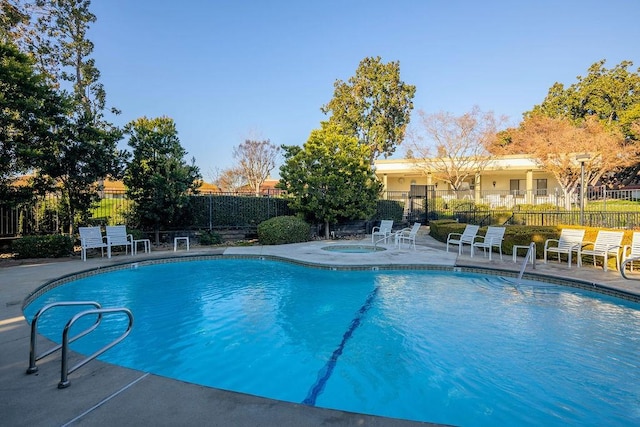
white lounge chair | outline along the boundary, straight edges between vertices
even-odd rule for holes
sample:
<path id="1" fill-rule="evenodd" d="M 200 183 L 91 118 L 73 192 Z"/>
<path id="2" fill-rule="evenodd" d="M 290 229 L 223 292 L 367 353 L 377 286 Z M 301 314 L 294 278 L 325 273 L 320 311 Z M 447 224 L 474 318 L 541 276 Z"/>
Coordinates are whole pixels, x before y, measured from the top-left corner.
<path id="1" fill-rule="evenodd" d="M 125 246 L 125 253 L 128 253 L 129 249 L 131 249 L 131 254 L 134 255 L 134 246 L 133 237 L 131 234 L 127 234 L 125 225 L 120 225 L 116 226 L 106 226 L 106 242 L 108 246 L 108 252 L 110 253 L 112 248 L 115 246 Z"/>
<path id="2" fill-rule="evenodd" d="M 620 251 L 622 248 L 621 244 L 624 234 L 622 231 L 608 231 L 600 230 L 597 235 L 595 242 L 584 242 L 581 246 L 578 252 L 578 266 L 582 265 L 582 255 L 588 255 L 593 257 L 593 264 L 596 265 L 596 257 L 603 257 L 603 270 L 607 272 L 608 262 L 608 258 L 611 256 L 616 258 L 616 268 L 619 268 L 620 264 Z M 589 247 L 590 245 L 592 249 L 585 249 L 585 247 Z"/>
<path id="3" fill-rule="evenodd" d="M 422 224 L 415 222 L 411 228 L 405 228 L 396 232 L 395 235 L 395 245 L 399 248 L 401 247 L 403 242 L 406 242 L 415 249 L 415 241 L 417 233 Z"/>
<path id="4" fill-rule="evenodd" d="M 568 265 L 570 269 L 571 267 L 572 252 L 578 252 L 582 244 L 582 240 L 585 233 L 585 229 L 562 229 L 561 234 L 559 239 L 546 239 L 544 247 L 544 262 L 546 265 L 547 261 L 548 253 L 556 253 L 560 263 L 560 254 L 567 254 L 568 258 Z M 551 244 L 555 244 L 555 246 L 551 246 Z"/>
<path id="5" fill-rule="evenodd" d="M 80 240 L 81 246 L 81 259 L 86 262 L 86 253 L 87 249 L 94 249 L 100 248 L 102 258 L 104 255 L 104 248 L 107 248 L 107 254 L 109 259 L 111 256 L 110 247 L 105 243 L 105 239 L 102 235 L 100 227 L 79 227 Z"/>
<path id="6" fill-rule="evenodd" d="M 449 244 L 455 245 L 459 245 L 459 255 L 463 254 L 462 253 L 463 245 L 466 244 L 471 245 L 474 239 L 477 234 L 479 229 L 478 225 L 467 224 L 463 232 L 464 233 L 449 233 L 447 237 L 446 247 L 446 251 L 449 252 Z"/>
<path id="7" fill-rule="evenodd" d="M 381 220 L 380 226 L 374 226 L 372 230 L 372 243 L 376 243 L 376 241 L 384 240 L 386 244 L 392 233 L 392 229 L 394 221 L 392 220 Z M 376 235 L 380 237 L 379 239 L 376 239 Z"/>
<path id="8" fill-rule="evenodd" d="M 475 236 L 472 244 L 471 245 L 471 258 L 474 254 L 474 248 L 483 248 L 485 255 L 488 249 L 489 252 L 489 260 L 492 260 L 492 252 L 493 248 L 498 248 L 501 260 L 503 259 L 502 254 L 502 243 L 506 227 L 489 226 L 485 235 L 483 236 Z"/>
<path id="9" fill-rule="evenodd" d="M 622 263 L 629 259 L 633 259 L 633 261 L 628 262 L 631 271 L 633 271 L 634 263 L 640 262 L 640 232 L 634 232 L 631 245 L 625 245 L 623 248 Z"/>

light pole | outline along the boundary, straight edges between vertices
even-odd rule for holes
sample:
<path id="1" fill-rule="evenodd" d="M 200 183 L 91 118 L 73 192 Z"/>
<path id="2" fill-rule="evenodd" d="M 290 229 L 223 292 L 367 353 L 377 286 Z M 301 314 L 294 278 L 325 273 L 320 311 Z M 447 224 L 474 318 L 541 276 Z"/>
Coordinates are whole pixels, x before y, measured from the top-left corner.
<path id="1" fill-rule="evenodd" d="M 583 153 L 585 154 L 580 154 L 576 156 L 576 160 L 580 162 L 581 166 L 581 173 L 580 196 L 580 225 L 584 226 L 584 211 L 585 205 L 584 201 L 585 195 L 585 161 L 589 160 L 591 156 L 587 153 Z"/>

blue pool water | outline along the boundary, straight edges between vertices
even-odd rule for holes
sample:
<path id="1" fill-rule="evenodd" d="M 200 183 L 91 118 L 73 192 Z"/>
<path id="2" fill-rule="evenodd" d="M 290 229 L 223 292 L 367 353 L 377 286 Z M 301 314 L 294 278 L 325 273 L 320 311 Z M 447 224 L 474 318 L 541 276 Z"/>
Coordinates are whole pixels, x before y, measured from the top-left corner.
<path id="1" fill-rule="evenodd" d="M 470 274 L 427 271 L 331 271 L 272 261 L 223 259 L 150 265 L 102 274 L 70 282 L 46 293 L 27 307 L 24 313 L 30 320 L 38 309 L 49 302 L 67 300 L 96 300 L 106 307 L 129 307 L 136 318 L 131 336 L 100 357 L 104 361 L 194 383 L 298 403 L 392 417 L 467 426 L 494 425 L 640 425 L 640 305 L 575 289 L 531 282 L 516 285 L 511 279 Z M 71 345 L 73 349 L 88 355 L 124 330 L 126 318 L 106 317 L 99 330 Z M 62 327 L 75 309 L 53 309 L 40 320 L 40 332 L 59 343 Z"/>

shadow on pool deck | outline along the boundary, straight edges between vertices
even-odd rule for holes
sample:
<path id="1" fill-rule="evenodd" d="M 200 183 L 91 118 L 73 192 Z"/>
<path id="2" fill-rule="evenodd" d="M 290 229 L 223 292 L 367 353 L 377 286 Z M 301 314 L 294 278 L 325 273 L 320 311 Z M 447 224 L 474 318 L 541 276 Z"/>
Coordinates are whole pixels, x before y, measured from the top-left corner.
<path id="1" fill-rule="evenodd" d="M 189 252 L 155 251 L 147 255 L 128 256 L 121 255 L 111 258 L 90 258 L 86 263 L 79 260 L 61 262 L 29 263 L 0 269 L 0 419 L 3 425 L 20 426 L 84 425 L 88 426 L 149 424 L 153 425 L 270 426 L 307 426 L 323 425 L 346 426 L 409 426 L 429 424 L 329 410 L 284 402 L 200 386 L 116 366 L 94 360 L 69 376 L 71 387 L 60 390 L 56 388 L 60 378 L 60 352 L 45 358 L 38 363 L 39 371 L 32 375 L 25 375 L 28 362 L 30 328 L 21 311 L 23 301 L 28 294 L 50 279 L 85 270 L 152 258 L 194 255 L 233 254 L 288 256 L 303 262 L 319 262 L 346 265 L 370 264 L 381 265 L 429 264 L 451 266 L 473 266 L 517 271 L 521 267 L 522 257 L 514 265 L 511 256 L 489 262 L 487 258 L 444 252 L 444 244 L 423 235 L 418 238 L 416 251 L 406 248 L 395 250 L 391 244 L 386 252 L 370 254 L 336 254 L 319 249 L 332 242 L 313 242 L 298 245 L 219 248 L 194 248 Z M 568 269 L 566 264 L 551 262 L 546 265 L 539 263 L 535 271 L 540 274 L 577 279 L 605 285 L 637 294 L 640 289 L 640 282 L 623 280 L 617 271 L 604 272 L 601 268 L 585 267 Z M 38 342 L 40 352 L 52 344 L 42 337 Z"/>

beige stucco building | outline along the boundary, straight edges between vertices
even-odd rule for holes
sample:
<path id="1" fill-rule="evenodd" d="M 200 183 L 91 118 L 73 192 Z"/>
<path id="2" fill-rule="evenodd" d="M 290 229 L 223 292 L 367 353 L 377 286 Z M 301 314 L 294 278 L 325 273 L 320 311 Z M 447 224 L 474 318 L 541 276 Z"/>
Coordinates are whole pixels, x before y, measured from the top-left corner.
<path id="1" fill-rule="evenodd" d="M 500 197 L 499 205 L 509 198 L 510 203 L 524 204 L 557 203 L 556 199 L 561 196 L 561 189 L 553 175 L 540 168 L 533 159 L 521 155 L 495 156 L 476 173 L 469 176 L 461 188 L 469 193 L 469 197 L 477 201 L 483 200 L 487 202 Z M 409 192 L 412 185 L 423 186 L 429 186 L 440 194 L 445 194 L 452 189 L 448 183 L 438 178 L 437 172 L 422 160 L 406 159 L 375 160 L 375 172 L 387 192 Z"/>

